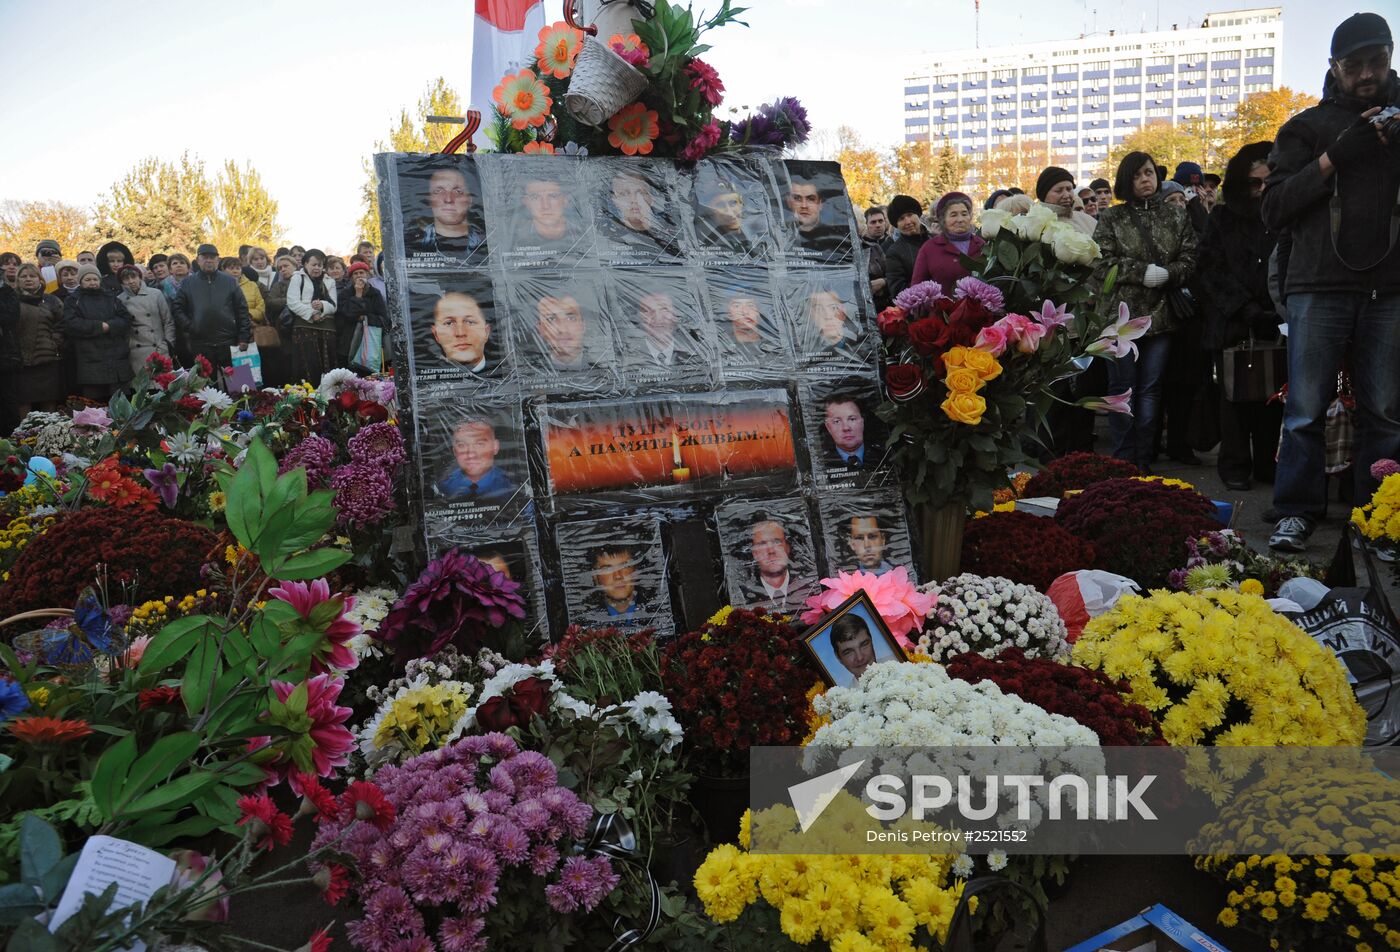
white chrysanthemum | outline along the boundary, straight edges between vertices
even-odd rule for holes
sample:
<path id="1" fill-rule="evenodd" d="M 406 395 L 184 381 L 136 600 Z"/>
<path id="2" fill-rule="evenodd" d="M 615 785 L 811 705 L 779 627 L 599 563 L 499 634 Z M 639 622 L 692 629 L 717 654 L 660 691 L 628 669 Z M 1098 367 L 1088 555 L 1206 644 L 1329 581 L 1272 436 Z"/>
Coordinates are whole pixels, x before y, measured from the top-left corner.
<path id="1" fill-rule="evenodd" d="M 929 620 L 919 641 L 920 648 L 936 661 L 942 662 L 959 653 L 972 652 L 991 657 L 1007 646 L 1021 647 L 1028 657 L 1065 658 L 1070 650 L 1065 626 L 1054 605 L 1047 597 L 1032 587 L 1001 578 L 964 574 L 940 583 L 931 583 L 921 587 L 921 591 L 934 593 L 939 597 L 928 615 Z"/>
<path id="2" fill-rule="evenodd" d="M 987 860 L 989 868 L 994 871 L 999 871 L 1006 867 L 1008 859 L 1006 852 L 998 849 L 990 851 L 987 855 Z"/>
<path id="3" fill-rule="evenodd" d="M 328 400 L 338 395 L 344 383 L 348 381 L 358 379 L 358 375 L 349 369 L 337 368 L 324 373 L 317 388 L 318 393 Z"/>
<path id="4" fill-rule="evenodd" d="M 230 395 L 213 387 L 207 386 L 195 392 L 193 396 L 202 402 L 206 409 L 211 408 L 219 410 L 223 410 L 232 406 L 233 401 Z"/>
<path id="5" fill-rule="evenodd" d="M 959 855 L 954 861 L 951 868 L 954 875 L 960 878 L 966 879 L 972 876 L 974 869 L 974 862 L 971 856 L 965 853 Z"/>

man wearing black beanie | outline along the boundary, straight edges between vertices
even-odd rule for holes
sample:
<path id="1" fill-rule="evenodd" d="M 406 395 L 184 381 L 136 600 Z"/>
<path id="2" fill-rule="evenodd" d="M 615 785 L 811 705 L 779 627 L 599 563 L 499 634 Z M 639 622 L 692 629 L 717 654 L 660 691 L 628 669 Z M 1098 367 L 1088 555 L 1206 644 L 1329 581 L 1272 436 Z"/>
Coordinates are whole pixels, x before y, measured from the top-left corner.
<path id="1" fill-rule="evenodd" d="M 1325 420 L 1343 361 L 1349 357 L 1358 418 L 1353 463 L 1357 504 L 1367 501 L 1377 486 L 1370 469 L 1375 461 L 1400 455 L 1400 293 L 1400 114 L 1385 120 L 1382 109 L 1400 106 L 1400 83 L 1391 65 L 1394 44 L 1389 24 L 1376 13 L 1358 13 L 1346 19 L 1333 34 L 1323 100 L 1290 119 L 1280 130 L 1269 158 L 1270 173 L 1262 202 L 1262 220 L 1273 233 L 1287 232 L 1292 240 L 1283 292 L 1288 313 L 1289 384 L 1273 502 L 1280 519 L 1270 540 L 1271 549 L 1300 553 L 1326 509 Z"/>

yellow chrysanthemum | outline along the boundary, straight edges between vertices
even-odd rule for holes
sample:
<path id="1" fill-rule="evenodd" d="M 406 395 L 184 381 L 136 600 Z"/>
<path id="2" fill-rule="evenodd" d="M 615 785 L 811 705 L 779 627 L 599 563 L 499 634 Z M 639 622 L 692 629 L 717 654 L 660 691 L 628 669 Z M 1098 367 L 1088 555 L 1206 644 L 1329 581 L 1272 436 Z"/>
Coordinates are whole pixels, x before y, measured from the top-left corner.
<path id="1" fill-rule="evenodd" d="M 208 502 L 211 512 L 224 512 L 227 504 L 227 497 L 225 493 L 221 491 L 213 491 L 208 496 Z"/>

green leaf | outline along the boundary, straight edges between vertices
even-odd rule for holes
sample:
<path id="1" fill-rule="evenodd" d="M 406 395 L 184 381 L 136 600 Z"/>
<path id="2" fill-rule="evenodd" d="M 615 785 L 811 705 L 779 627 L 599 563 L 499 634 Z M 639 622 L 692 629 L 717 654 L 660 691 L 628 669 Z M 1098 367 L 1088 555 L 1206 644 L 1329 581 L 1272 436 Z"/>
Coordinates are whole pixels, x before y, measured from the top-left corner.
<path id="1" fill-rule="evenodd" d="M 215 634 L 211 632 L 194 646 L 181 685 L 181 693 L 187 712 L 193 715 L 202 709 L 209 698 L 213 683 L 221 669 L 221 656 Z"/>
<path id="2" fill-rule="evenodd" d="M 134 801 L 125 812 L 129 815 L 134 815 L 160 809 L 168 809 L 186 806 L 197 798 L 198 794 L 218 783 L 220 779 L 218 775 L 206 770 L 198 770 L 181 776 L 170 782 L 162 785 Z"/>
<path id="3" fill-rule="evenodd" d="M 306 552 L 287 558 L 275 567 L 275 571 L 267 573 L 279 580 L 289 581 L 314 579 L 325 575 L 349 561 L 353 556 L 352 552 L 335 548 L 324 548 Z"/>
<path id="4" fill-rule="evenodd" d="M 43 911 L 47 904 L 41 899 L 33 886 L 21 883 L 17 883 L 0 887 L 0 928 L 14 928 L 26 919 L 31 919 Z"/>
<path id="5" fill-rule="evenodd" d="M 216 627 L 216 619 L 206 615 L 194 615 L 176 620 L 166 625 L 155 635 L 142 657 L 138 670 L 144 674 L 161 672 L 188 654 L 197 640 L 208 635 Z"/>
<path id="6" fill-rule="evenodd" d="M 7 946 L 8 952 L 62 952 L 57 938 L 35 919 L 31 917 L 22 919 L 18 924 Z"/>
<path id="7" fill-rule="evenodd" d="M 167 779 L 199 749 L 202 739 L 198 733 L 185 731 L 167 735 L 156 741 L 149 750 L 137 760 L 128 775 L 117 800 L 113 815 L 124 815 L 127 811 L 127 805 L 146 792 Z"/>
<path id="8" fill-rule="evenodd" d="M 250 552 L 255 551 L 255 538 L 261 522 L 262 496 L 257 475 L 253 467 L 246 463 L 231 480 L 220 480 L 227 497 L 225 516 L 229 528 L 243 547 Z"/>
<path id="9" fill-rule="evenodd" d="M 91 786 L 94 801 L 105 819 L 110 820 L 115 816 L 114 810 L 118 788 L 122 786 L 137 755 L 137 746 L 134 734 L 129 734 L 120 741 L 107 749 L 100 758 L 94 771 Z"/>
<path id="10" fill-rule="evenodd" d="M 39 886 L 44 876 L 62 858 L 62 844 L 57 830 L 50 824 L 31 813 L 25 813 L 21 819 L 19 832 L 21 876 L 22 882 L 29 886 Z"/>
<path id="11" fill-rule="evenodd" d="M 162 816 L 144 818 L 124 831 L 125 835 L 149 847 L 158 847 L 182 838 L 202 837 L 222 827 L 224 823 L 223 819 L 200 815 L 186 818 L 174 824 Z"/>
<path id="12" fill-rule="evenodd" d="M 79 858 L 79 853 L 74 853 L 64 857 L 49 870 L 42 878 L 41 891 L 46 900 L 53 901 L 60 897 L 70 878 Z"/>
<path id="13" fill-rule="evenodd" d="M 250 444 L 242 469 L 250 469 L 256 477 L 259 499 L 266 499 L 271 492 L 277 477 L 278 464 L 274 456 L 261 439 L 256 439 Z"/>

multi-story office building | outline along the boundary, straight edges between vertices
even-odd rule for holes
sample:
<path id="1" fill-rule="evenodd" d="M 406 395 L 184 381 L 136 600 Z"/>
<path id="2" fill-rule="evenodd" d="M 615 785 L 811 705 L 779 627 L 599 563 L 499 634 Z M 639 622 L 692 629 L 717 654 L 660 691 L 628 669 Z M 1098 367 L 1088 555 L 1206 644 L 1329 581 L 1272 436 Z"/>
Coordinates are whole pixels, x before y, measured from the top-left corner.
<path id="1" fill-rule="evenodd" d="M 1114 31 L 1067 40 L 943 53 L 904 81 L 905 142 L 948 142 L 972 161 L 1031 143 L 1082 180 L 1098 171 L 1112 146 L 1132 132 L 1154 121 L 1178 122 L 1196 117 L 1228 119 L 1247 95 L 1277 88 L 1281 73 L 1283 10 L 1277 7 L 1209 14 L 1199 27 L 1127 34 Z"/>

